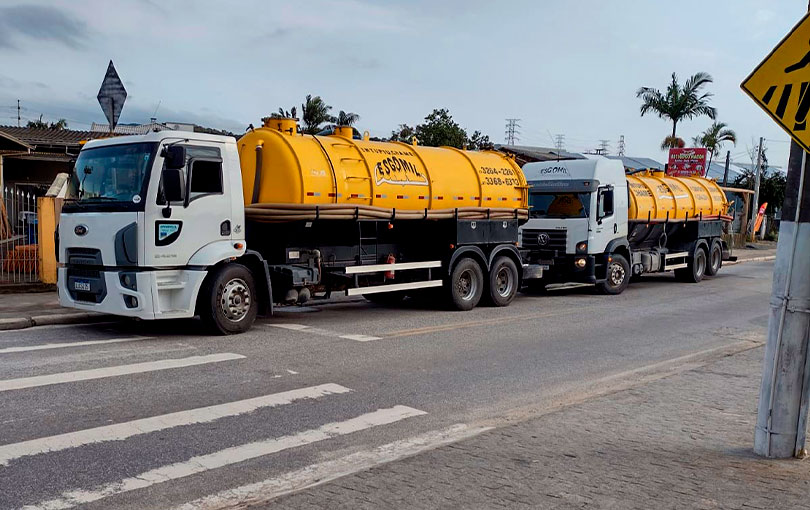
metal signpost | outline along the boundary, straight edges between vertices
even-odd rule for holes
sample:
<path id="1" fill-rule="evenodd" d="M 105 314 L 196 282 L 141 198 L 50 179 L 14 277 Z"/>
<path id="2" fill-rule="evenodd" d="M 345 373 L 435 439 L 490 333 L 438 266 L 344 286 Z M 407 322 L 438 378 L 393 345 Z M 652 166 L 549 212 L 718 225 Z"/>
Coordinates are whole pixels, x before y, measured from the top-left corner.
<path id="1" fill-rule="evenodd" d="M 775 264 L 768 331 L 755 436 L 754 451 L 760 455 L 773 458 L 802 457 L 806 455 L 805 447 L 810 389 L 810 357 L 808 353 L 808 335 L 810 324 L 810 213 L 810 180 L 805 178 L 807 173 L 807 152 L 810 148 L 810 130 L 807 125 L 807 117 L 810 110 L 810 15 L 803 18 L 741 85 L 744 91 L 772 117 L 792 138 L 787 184 Z"/>

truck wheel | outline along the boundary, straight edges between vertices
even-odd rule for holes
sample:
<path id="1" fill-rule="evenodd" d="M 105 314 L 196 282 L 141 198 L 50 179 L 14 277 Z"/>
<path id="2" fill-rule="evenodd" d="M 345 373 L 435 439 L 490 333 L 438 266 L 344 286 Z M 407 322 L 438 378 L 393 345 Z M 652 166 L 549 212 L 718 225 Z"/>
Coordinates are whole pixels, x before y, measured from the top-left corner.
<path id="1" fill-rule="evenodd" d="M 201 291 L 198 309 L 201 318 L 208 328 L 219 334 L 227 335 L 243 332 L 250 328 L 258 313 L 257 294 L 253 277 L 250 271 L 244 266 L 240 264 L 229 264 L 220 268 L 211 277 L 210 281 Z"/>
<path id="2" fill-rule="evenodd" d="M 722 248 L 719 242 L 715 242 L 712 246 L 708 259 L 708 263 L 705 270 L 706 275 L 711 276 L 715 276 L 719 271 L 722 266 Z"/>
<path id="3" fill-rule="evenodd" d="M 609 295 L 617 295 L 623 292 L 629 284 L 631 275 L 630 267 L 626 258 L 618 254 L 613 254 L 607 268 L 605 281 L 596 284 L 596 288 L 599 293 Z"/>
<path id="4" fill-rule="evenodd" d="M 495 259 L 490 270 L 489 276 L 488 297 L 487 301 L 494 306 L 502 307 L 510 304 L 516 295 L 519 284 L 519 278 L 517 266 L 511 258 L 503 256 Z"/>
<path id="5" fill-rule="evenodd" d="M 484 277 L 483 272 L 479 264 L 474 260 L 470 258 L 462 258 L 454 267 L 447 284 L 447 289 L 449 300 L 451 307 L 457 310 L 464 311 L 470 310 L 476 306 L 479 302 L 483 293 L 484 283 Z"/>
<path id="6" fill-rule="evenodd" d="M 707 259 L 706 250 L 701 247 L 696 249 L 693 257 L 688 263 L 688 267 L 675 270 L 675 276 L 680 281 L 690 283 L 699 283 L 703 278 L 706 273 L 707 265 Z"/>

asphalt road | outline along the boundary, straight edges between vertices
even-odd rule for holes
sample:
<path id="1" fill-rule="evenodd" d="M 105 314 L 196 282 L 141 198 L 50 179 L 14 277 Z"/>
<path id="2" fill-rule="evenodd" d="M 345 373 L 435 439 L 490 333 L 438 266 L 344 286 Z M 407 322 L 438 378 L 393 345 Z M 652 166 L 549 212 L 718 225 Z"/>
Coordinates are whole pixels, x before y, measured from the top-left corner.
<path id="1" fill-rule="evenodd" d="M 521 296 L 508 308 L 479 308 L 467 313 L 436 311 L 412 302 L 395 309 L 359 302 L 289 309 L 258 323 L 251 332 L 235 337 L 205 337 L 196 322 L 126 323 L 46 327 L 0 333 L 0 508 L 67 508 L 173 508 L 194 500 L 184 508 L 214 507 L 267 487 L 281 492 L 313 481 L 314 466 L 347 472 L 369 463 L 389 460 L 414 448 L 460 436 L 483 424 L 491 427 L 532 413 L 531 409 L 572 398 L 601 381 L 634 377 L 635 369 L 751 339 L 761 339 L 766 329 L 772 262 L 724 267 L 719 276 L 696 285 L 679 283 L 666 276 L 642 279 L 620 296 L 597 296 L 587 287 L 552 292 L 543 296 Z"/>

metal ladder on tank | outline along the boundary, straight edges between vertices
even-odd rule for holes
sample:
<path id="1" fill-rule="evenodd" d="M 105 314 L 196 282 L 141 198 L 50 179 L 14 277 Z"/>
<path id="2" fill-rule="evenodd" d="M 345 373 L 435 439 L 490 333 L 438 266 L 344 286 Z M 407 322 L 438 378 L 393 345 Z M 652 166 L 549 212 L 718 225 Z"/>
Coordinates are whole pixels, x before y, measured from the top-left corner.
<path id="1" fill-rule="evenodd" d="M 369 222 L 360 220 L 357 222 L 358 226 L 359 241 L 358 246 L 358 252 L 356 258 L 357 265 L 363 265 L 368 262 L 369 258 L 371 259 L 371 264 L 376 264 L 380 263 L 378 249 L 379 221 L 371 221 Z M 363 230 L 363 225 L 370 223 L 374 225 L 373 237 L 364 236 Z M 367 247 L 373 247 L 373 251 L 370 249 Z"/>

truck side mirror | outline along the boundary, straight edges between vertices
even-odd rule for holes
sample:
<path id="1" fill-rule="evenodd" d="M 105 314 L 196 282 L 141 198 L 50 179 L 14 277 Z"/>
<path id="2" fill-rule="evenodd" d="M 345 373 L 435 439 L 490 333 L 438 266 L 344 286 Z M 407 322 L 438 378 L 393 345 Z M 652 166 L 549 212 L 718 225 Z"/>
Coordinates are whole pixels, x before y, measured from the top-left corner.
<path id="1" fill-rule="evenodd" d="M 184 146 L 178 145 L 171 145 L 163 148 L 162 155 L 165 160 L 165 165 L 167 169 L 181 169 L 185 167 L 186 161 L 186 151 Z"/>
<path id="2" fill-rule="evenodd" d="M 162 184 L 163 194 L 167 204 L 173 202 L 178 202 L 185 203 L 186 191 L 184 172 L 182 168 L 167 168 L 162 171 Z"/>

